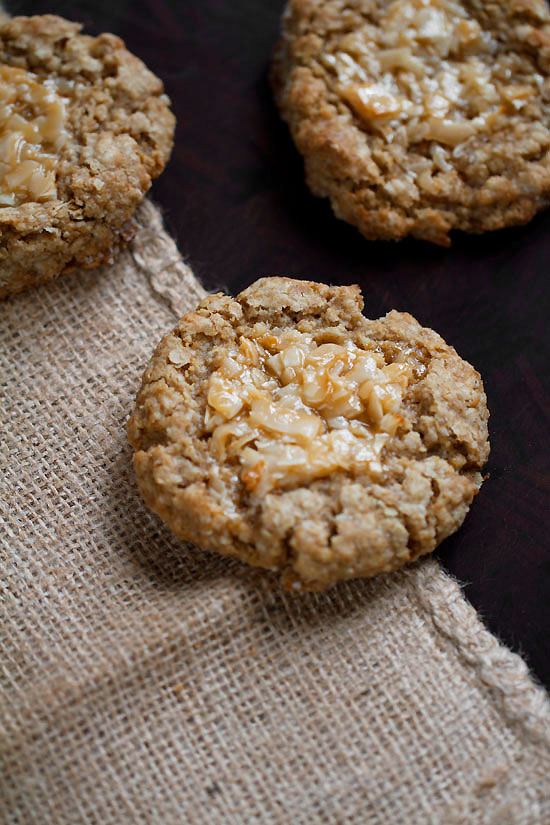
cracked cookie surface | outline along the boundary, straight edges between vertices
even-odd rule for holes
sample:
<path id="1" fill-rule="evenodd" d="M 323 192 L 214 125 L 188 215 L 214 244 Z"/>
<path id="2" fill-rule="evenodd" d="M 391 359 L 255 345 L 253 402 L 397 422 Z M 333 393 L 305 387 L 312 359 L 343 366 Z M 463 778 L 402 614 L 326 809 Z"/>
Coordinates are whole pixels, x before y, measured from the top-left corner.
<path id="1" fill-rule="evenodd" d="M 29 17 L 15 17 L 0 26 L 0 64 L 3 86 L 0 96 L 0 267 L 0 297 L 49 280 L 76 267 L 89 268 L 111 262 L 120 249 L 131 239 L 137 228 L 132 216 L 152 181 L 163 170 L 171 151 L 175 121 L 161 81 L 111 33 L 93 37 L 80 34 L 81 26 L 52 15 Z"/>
<path id="2" fill-rule="evenodd" d="M 182 539 L 260 567 L 280 571 L 284 586 L 300 589 L 322 589 L 339 580 L 391 571 L 429 552 L 460 526 L 482 481 L 481 469 L 489 454 L 486 399 L 479 374 L 432 330 L 421 327 L 411 315 L 394 311 L 377 321 L 365 318 L 359 287 L 336 287 L 285 278 L 262 278 L 234 299 L 222 294 L 208 296 L 160 342 L 147 368 L 128 429 L 138 484 L 146 503 Z"/>
<path id="3" fill-rule="evenodd" d="M 545 0 L 500 0 L 489 4 L 474 0 L 291 0 L 283 17 L 282 37 L 273 56 L 272 79 L 278 106 L 305 161 L 306 178 L 313 193 L 330 199 L 335 214 L 358 228 L 367 239 L 396 239 L 410 235 L 447 246 L 451 229 L 479 232 L 525 223 L 550 203 L 550 14 Z"/>

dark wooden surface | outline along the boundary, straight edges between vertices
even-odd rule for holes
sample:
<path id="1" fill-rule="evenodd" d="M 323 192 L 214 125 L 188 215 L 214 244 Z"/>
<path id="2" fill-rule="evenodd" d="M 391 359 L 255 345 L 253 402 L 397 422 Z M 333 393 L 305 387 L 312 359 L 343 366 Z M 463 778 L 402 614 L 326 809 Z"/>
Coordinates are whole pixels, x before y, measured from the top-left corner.
<path id="1" fill-rule="evenodd" d="M 167 225 L 196 273 L 208 288 L 225 288 L 235 293 L 261 275 L 294 275 L 338 284 L 360 283 L 369 317 L 376 317 L 392 308 L 409 311 L 423 324 L 434 328 L 482 373 L 491 410 L 490 431 L 492 447 L 488 478 L 459 533 L 444 542 L 437 554 L 442 564 L 465 584 L 465 592 L 492 631 L 523 656 L 539 679 L 550 688 L 550 661 L 549 434 L 550 400 L 548 275 L 550 259 L 550 212 L 539 216 L 528 226 L 479 237 L 456 237 L 452 249 L 444 250 L 420 242 L 368 243 L 355 230 L 334 219 L 327 203 L 313 198 L 303 184 L 302 165 L 272 103 L 265 71 L 277 33 L 283 0 L 91 0 L 69 1 L 7 0 L 11 13 L 58 13 L 84 23 L 88 32 L 113 31 L 164 80 L 178 119 L 176 143 L 169 168 L 154 185 L 151 196 L 164 207 Z"/>

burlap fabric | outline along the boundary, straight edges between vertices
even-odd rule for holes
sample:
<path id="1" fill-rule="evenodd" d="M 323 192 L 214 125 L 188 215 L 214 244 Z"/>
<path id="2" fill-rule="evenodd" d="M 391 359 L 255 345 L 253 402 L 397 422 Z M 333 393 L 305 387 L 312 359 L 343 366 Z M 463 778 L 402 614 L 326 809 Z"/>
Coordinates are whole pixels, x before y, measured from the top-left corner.
<path id="1" fill-rule="evenodd" d="M 146 510 L 135 487 L 124 427 L 146 362 L 157 340 L 204 292 L 164 231 L 157 209 L 146 203 L 139 213 L 141 232 L 113 268 L 79 273 L 10 299 L 0 306 L 2 413 L 0 498 L 2 511 L 1 789 L 2 821 L 19 825 L 218 823 L 392 825 L 543 825 L 550 822 L 550 710 L 546 694 L 532 682 L 521 659 L 503 647 L 483 627 L 455 583 L 430 559 L 396 575 L 339 585 L 325 594 L 291 595 L 276 590 L 269 575 L 181 544 Z"/>

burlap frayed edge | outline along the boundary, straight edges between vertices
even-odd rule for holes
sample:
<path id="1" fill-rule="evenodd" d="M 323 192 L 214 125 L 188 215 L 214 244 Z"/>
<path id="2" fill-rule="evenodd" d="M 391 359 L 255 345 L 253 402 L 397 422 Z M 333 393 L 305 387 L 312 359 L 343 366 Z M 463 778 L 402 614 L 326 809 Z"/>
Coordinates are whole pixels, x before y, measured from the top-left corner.
<path id="1" fill-rule="evenodd" d="M 191 269 L 183 261 L 175 243 L 164 228 L 160 210 L 148 200 L 144 200 L 135 214 L 140 228 L 130 247 L 130 253 L 137 267 L 146 277 L 153 294 L 170 308 L 177 318 L 180 318 L 189 307 L 198 303 L 207 293 L 194 275 Z"/>
<path id="2" fill-rule="evenodd" d="M 490 689 L 498 709 L 510 725 L 519 726 L 531 742 L 538 742 L 550 746 L 550 698 L 544 689 L 535 682 L 524 660 L 501 643 L 483 624 L 474 608 L 466 599 L 457 581 L 444 571 L 436 560 L 430 559 L 420 564 L 417 571 L 411 572 L 414 582 L 419 605 L 430 618 L 437 631 L 455 647 L 461 659 L 474 670 L 479 680 Z"/>

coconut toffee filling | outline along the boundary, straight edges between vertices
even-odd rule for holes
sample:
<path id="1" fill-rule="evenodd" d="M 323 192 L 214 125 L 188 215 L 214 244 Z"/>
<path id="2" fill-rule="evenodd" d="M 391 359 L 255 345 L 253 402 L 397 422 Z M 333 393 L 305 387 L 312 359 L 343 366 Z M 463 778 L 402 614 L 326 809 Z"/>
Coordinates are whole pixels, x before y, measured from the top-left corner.
<path id="1" fill-rule="evenodd" d="M 50 80 L 41 81 L 32 73 L 16 67 L 0 65 L 0 207 L 14 207 L 29 202 L 45 202 L 57 198 L 56 177 L 59 160 L 59 153 L 67 139 L 66 124 L 66 104 Z"/>
<path id="2" fill-rule="evenodd" d="M 382 351 L 360 349 L 354 344 L 316 343 L 312 335 L 292 329 L 278 334 L 266 334 L 255 340 L 242 336 L 237 347 L 227 349 L 209 379 L 204 428 L 210 434 L 209 449 L 216 462 L 236 460 L 240 466 L 240 479 L 250 493 L 261 497 L 274 489 L 308 483 L 340 469 L 357 474 L 368 472 L 374 479 L 382 473 L 381 453 L 388 440 L 406 423 L 400 411 L 403 396 L 414 371 L 410 363 L 386 363 Z"/>
<path id="3" fill-rule="evenodd" d="M 466 150 L 465 144 L 486 141 L 491 133 L 507 128 L 508 118 L 526 109 L 543 94 L 544 78 L 536 69 L 535 61 L 502 48 L 494 35 L 482 29 L 477 21 L 469 16 L 463 4 L 454 0 L 393 0 L 376 25 L 367 23 L 362 28 L 335 41 L 320 55 L 321 64 L 335 79 L 338 94 L 351 108 L 368 130 L 378 134 L 389 144 L 413 147 L 430 144 L 430 158 L 419 152 L 416 164 L 409 164 L 407 171 L 413 181 L 428 174 L 433 163 L 443 171 L 449 171 L 453 160 Z"/>

